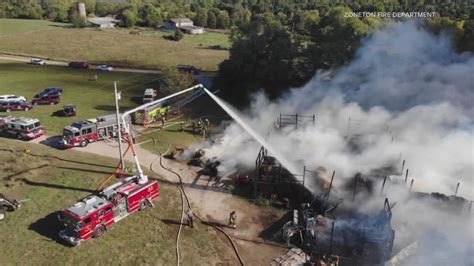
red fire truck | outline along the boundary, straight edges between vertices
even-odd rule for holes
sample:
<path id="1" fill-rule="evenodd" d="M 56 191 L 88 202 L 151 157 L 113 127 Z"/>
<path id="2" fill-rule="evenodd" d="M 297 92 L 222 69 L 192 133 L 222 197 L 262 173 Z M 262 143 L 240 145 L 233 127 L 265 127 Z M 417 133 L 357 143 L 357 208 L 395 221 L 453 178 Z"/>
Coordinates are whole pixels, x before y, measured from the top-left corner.
<path id="1" fill-rule="evenodd" d="M 79 245 L 83 241 L 95 237 L 99 237 L 104 234 L 108 227 L 124 218 L 130 214 L 149 207 L 154 207 L 152 201 L 159 196 L 159 184 L 157 180 L 142 179 L 137 176 L 131 176 L 104 189 L 97 194 L 89 195 L 72 206 L 66 209 L 61 210 L 58 215 L 59 220 L 67 227 L 59 232 L 60 238 L 75 246 Z"/>
<path id="2" fill-rule="evenodd" d="M 13 137 L 19 139 L 25 140 L 29 140 L 37 138 L 44 135 L 44 131 L 39 120 L 34 118 L 30 118 L 20 117 L 19 118 L 11 116 L 0 116 L 0 134 L 9 137 Z"/>
<path id="3" fill-rule="evenodd" d="M 79 121 L 73 123 L 69 126 L 64 127 L 63 132 L 63 138 L 60 144 L 66 148 L 70 148 L 78 146 L 83 147 L 87 146 L 89 143 L 108 138 L 113 138 L 118 136 L 117 124 L 116 115 L 112 114 L 113 115 L 109 115 L 98 117 L 95 119 L 91 119 Z M 127 121 L 129 124 L 129 115 Z"/>

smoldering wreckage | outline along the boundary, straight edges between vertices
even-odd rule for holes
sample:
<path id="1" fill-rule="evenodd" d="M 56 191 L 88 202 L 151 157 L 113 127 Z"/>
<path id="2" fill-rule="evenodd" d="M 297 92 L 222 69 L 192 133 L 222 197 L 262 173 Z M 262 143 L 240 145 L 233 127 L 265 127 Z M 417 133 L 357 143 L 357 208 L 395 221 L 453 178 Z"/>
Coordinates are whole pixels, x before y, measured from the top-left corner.
<path id="1" fill-rule="evenodd" d="M 339 70 L 319 74 L 304 87 L 293 90 L 279 100 L 271 102 L 262 94 L 256 95 L 246 115 L 227 107 L 236 113 L 279 152 L 278 156 L 268 151 L 265 145 L 242 133 L 242 126 L 236 123 L 227 126 L 220 135 L 189 150 L 179 150 L 170 156 L 180 160 L 190 160 L 192 164 L 201 166 L 213 176 L 228 175 L 245 185 L 249 194 L 256 198 L 265 198 L 288 209 L 288 214 L 263 233 L 267 238 L 299 248 L 275 260 L 274 265 L 311 263 L 322 265 L 471 265 L 474 260 L 474 235 L 472 224 L 472 174 L 474 170 L 472 162 L 472 106 L 469 99 L 474 98 L 470 73 L 474 73 L 474 57 L 470 54 L 456 54 L 445 36 L 434 36 L 418 28 L 415 23 L 401 23 L 376 33 L 364 44 L 351 64 Z M 290 167 L 281 162 L 279 153 L 293 160 Z M 444 93 L 446 86 L 450 87 L 450 94 Z"/>

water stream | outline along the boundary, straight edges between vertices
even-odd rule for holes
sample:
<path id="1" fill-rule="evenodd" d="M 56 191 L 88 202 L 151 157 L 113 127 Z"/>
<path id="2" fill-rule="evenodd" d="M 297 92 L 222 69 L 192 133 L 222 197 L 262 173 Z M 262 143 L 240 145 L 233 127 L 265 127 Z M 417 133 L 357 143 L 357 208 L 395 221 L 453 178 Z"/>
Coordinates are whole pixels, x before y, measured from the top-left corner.
<path id="1" fill-rule="evenodd" d="M 250 125 L 248 124 L 240 117 L 223 101 L 205 88 L 204 87 L 205 92 L 222 108 L 243 128 L 257 141 L 264 147 L 265 147 L 271 156 L 275 157 L 281 164 L 285 168 L 292 173 L 298 173 L 298 172 L 291 162 L 290 162 L 282 155 L 277 151 L 270 146 L 261 135 L 254 131 Z"/>

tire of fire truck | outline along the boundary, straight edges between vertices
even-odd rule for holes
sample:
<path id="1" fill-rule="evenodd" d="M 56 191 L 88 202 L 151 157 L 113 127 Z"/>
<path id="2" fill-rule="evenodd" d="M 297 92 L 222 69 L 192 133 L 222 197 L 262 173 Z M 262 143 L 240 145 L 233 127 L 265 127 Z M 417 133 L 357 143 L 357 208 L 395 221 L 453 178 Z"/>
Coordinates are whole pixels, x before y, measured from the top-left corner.
<path id="1" fill-rule="evenodd" d="M 2 210 L 0 210 L 0 221 L 3 221 L 5 218 L 6 217 L 6 213 Z"/>
<path id="2" fill-rule="evenodd" d="M 80 142 L 80 146 L 82 147 L 86 147 L 88 145 L 88 141 L 86 140 L 84 140 Z"/>
<path id="3" fill-rule="evenodd" d="M 21 140 L 22 138 L 21 134 L 17 134 L 16 137 L 16 139 Z"/>
<path id="4" fill-rule="evenodd" d="M 94 228 L 93 233 L 93 235 L 96 239 L 97 238 L 101 236 L 105 233 L 106 228 L 102 225 L 98 225 Z"/>

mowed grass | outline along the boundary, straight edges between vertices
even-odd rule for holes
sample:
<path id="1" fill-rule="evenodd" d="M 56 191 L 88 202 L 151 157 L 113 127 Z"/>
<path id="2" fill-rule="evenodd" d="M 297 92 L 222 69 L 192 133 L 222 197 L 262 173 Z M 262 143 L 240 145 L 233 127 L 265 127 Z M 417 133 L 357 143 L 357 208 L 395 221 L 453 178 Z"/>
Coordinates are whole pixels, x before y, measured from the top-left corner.
<path id="1" fill-rule="evenodd" d="M 65 27 L 69 25 L 65 23 L 60 23 L 48 21 L 39 20 L 17 19 L 0 19 L 0 36 L 5 35 L 15 34 L 22 33 L 29 33 L 37 31 L 48 30 L 54 29 L 56 27 Z"/>
<path id="2" fill-rule="evenodd" d="M 18 199 L 28 199 L 18 211 L 7 213 L 6 219 L 0 223 L 0 236 L 1 265 L 112 265 L 170 265 L 175 264 L 175 239 L 181 212 L 181 203 L 179 194 L 174 186 L 161 181 L 161 195 L 155 202 L 155 208 L 136 213 L 109 228 L 102 238 L 89 240 L 77 247 L 65 246 L 56 235 L 61 226 L 57 219 L 57 211 L 73 204 L 81 198 L 91 193 L 112 170 L 116 160 L 77 151 L 57 151 L 44 146 L 12 140 L 0 139 L 0 192 Z M 225 265 L 236 264 L 233 253 L 214 231 L 202 224 L 198 223 L 196 229 L 184 228 L 180 244 L 182 265 Z M 16 152 L 8 152 L 3 149 L 12 149 Z M 46 166 L 35 170 L 34 168 L 42 165 Z M 61 159 L 49 157 L 55 156 Z"/>
<path id="3" fill-rule="evenodd" d="M 53 29 L 27 33 L 9 34 L 2 37 L 5 32 L 11 32 L 16 20 L 8 20 L 9 27 L 4 31 L 0 26 L 0 52 L 26 55 L 61 60 L 86 60 L 92 63 L 105 63 L 118 66 L 149 68 L 175 67 L 179 64 L 189 64 L 210 71 L 217 70 L 219 63 L 228 58 L 229 54 L 227 50 L 218 50 L 208 49 L 212 45 L 219 45 L 223 47 L 229 47 L 228 35 L 214 32 L 196 36 L 187 35 L 179 42 L 168 40 L 162 37 L 173 32 L 162 32 L 155 30 L 148 30 L 144 31 L 123 29 L 98 30 L 91 28 L 78 29 L 65 27 L 47 26 Z M 25 22 L 19 19 L 18 24 L 21 28 Z M 44 21 L 36 21 L 40 24 L 44 24 Z M 131 34 L 132 31 L 139 34 Z"/>
<path id="4" fill-rule="evenodd" d="M 149 87 L 156 87 L 161 77 L 160 75 L 150 74 L 115 72 L 103 72 L 95 70 L 72 69 L 67 67 L 57 66 L 35 66 L 24 63 L 10 63 L 0 61 L 0 95 L 11 94 L 25 96 L 29 102 L 34 95 L 49 86 L 58 86 L 64 89 L 60 104 L 56 105 L 39 105 L 27 112 L 19 111 L 10 113 L 11 115 L 38 118 L 42 123 L 48 135 L 54 135 L 61 134 L 63 127 L 82 119 L 88 119 L 103 115 L 115 113 L 115 107 L 113 82 L 118 80 L 118 88 L 122 91 L 121 110 L 127 110 L 139 105 L 144 90 Z M 74 117 L 63 117 L 53 116 L 54 112 L 61 110 L 64 104 L 76 104 L 78 114 Z M 94 75 L 98 75 L 98 81 L 94 80 Z M 7 114 L 4 112 L 0 112 L 0 114 Z"/>
<path id="5" fill-rule="evenodd" d="M 164 153 L 169 149 L 173 151 L 175 147 L 188 147 L 201 141 L 202 141 L 202 135 L 198 134 L 194 134 L 188 131 L 181 131 L 181 124 L 176 124 L 168 127 L 162 130 L 156 130 L 156 128 L 150 128 L 145 131 L 146 135 L 142 135 L 137 138 L 137 143 L 142 143 L 141 146 L 146 149 L 155 154 Z"/>

